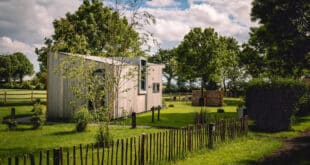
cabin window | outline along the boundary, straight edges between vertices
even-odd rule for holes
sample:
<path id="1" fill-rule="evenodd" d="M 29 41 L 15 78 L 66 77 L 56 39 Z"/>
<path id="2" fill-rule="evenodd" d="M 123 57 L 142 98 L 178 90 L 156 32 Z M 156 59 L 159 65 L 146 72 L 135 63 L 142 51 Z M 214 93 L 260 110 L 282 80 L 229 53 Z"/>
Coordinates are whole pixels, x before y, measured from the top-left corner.
<path id="1" fill-rule="evenodd" d="M 160 83 L 153 83 L 153 93 L 159 93 L 160 89 Z"/>
<path id="2" fill-rule="evenodd" d="M 144 94 L 146 93 L 147 81 L 147 64 L 146 60 L 140 60 L 139 71 L 139 94 Z"/>

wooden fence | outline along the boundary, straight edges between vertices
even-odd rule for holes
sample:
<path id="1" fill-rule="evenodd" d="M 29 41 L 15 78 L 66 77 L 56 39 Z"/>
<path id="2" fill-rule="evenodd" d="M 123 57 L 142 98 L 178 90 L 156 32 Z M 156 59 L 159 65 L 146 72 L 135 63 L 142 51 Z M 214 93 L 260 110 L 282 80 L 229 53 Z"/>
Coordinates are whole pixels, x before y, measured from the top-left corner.
<path id="1" fill-rule="evenodd" d="M 43 93 L 31 91 L 32 92 L 26 93 L 14 93 L 6 92 L 0 93 L 0 103 L 5 104 L 15 102 L 32 102 L 36 101 L 36 99 L 44 100 L 45 102 L 46 98 L 46 93 Z"/>
<path id="2" fill-rule="evenodd" d="M 0 159 L 0 163 L 9 165 L 14 164 L 16 165 L 21 164 L 25 165 L 29 164 L 33 165 L 37 164 L 56 165 L 68 165 L 72 164 L 89 165 L 99 164 L 104 165 L 136 165 L 157 164 L 179 160 L 184 158 L 188 152 L 195 152 L 206 148 L 211 149 L 213 148 L 214 144 L 226 141 L 238 137 L 247 135 L 248 127 L 247 116 L 239 120 L 237 119 L 231 119 L 221 120 L 215 123 L 210 123 L 206 125 L 199 125 L 186 128 L 169 130 L 157 133 L 145 134 L 139 136 L 123 139 L 117 139 L 108 144 L 110 146 L 100 146 L 95 144 L 74 146 L 70 148 L 58 148 L 53 150 L 41 151 L 38 153 L 15 155 Z"/>

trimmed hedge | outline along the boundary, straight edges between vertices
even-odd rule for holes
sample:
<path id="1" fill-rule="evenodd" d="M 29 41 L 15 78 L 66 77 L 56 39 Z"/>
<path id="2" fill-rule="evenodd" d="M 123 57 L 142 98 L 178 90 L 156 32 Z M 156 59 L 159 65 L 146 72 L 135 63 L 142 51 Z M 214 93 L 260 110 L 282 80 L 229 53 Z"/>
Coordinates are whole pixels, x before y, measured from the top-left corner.
<path id="1" fill-rule="evenodd" d="M 254 80 L 249 82 L 248 86 L 246 90 L 246 97 L 245 99 L 249 117 L 254 120 L 258 129 L 271 132 L 285 130 L 289 130 L 291 122 L 291 117 L 297 113 L 301 109 L 301 105 L 306 106 L 302 103 L 308 102 L 306 96 L 309 95 L 309 90 L 307 86 L 304 82 L 296 80 L 288 79 L 272 79 L 270 80 Z"/>

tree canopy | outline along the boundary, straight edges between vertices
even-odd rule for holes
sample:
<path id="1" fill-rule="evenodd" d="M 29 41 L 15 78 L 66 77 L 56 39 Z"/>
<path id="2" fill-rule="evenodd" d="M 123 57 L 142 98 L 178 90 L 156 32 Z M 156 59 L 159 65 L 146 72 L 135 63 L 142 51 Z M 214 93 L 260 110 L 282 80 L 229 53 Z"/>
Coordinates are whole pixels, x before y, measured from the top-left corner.
<path id="1" fill-rule="evenodd" d="M 53 21 L 54 31 L 52 38 L 45 38 L 45 46 L 35 49 L 38 56 L 38 60 L 40 63 L 40 71 L 46 71 L 46 57 L 49 51 L 59 51 L 71 53 L 86 54 L 109 57 L 116 56 L 122 57 L 127 56 L 135 56 L 142 55 L 141 46 L 139 35 L 125 17 L 120 16 L 119 12 L 115 11 L 108 7 L 104 7 L 103 3 L 97 0 L 84 0 L 78 10 L 73 13 L 67 13 L 65 17 Z"/>
<path id="2" fill-rule="evenodd" d="M 210 80 L 218 82 L 220 75 L 221 63 L 220 44 L 219 37 L 217 33 L 211 28 L 202 29 L 200 28 L 194 28 L 186 35 L 185 35 L 184 39 L 178 47 L 177 50 L 177 55 L 176 59 L 178 63 L 178 72 L 180 76 L 186 79 L 191 80 L 197 78 L 201 79 L 202 86 L 206 87 L 206 83 L 210 81 Z"/>
<path id="3" fill-rule="evenodd" d="M 309 73 L 310 65 L 310 2 L 307 0 L 293 0 L 295 1 L 287 0 L 280 1 L 268 0 L 254 0 L 251 16 L 252 16 L 252 20 L 257 21 L 261 24 L 259 27 L 252 29 L 250 41 L 246 51 L 248 54 L 250 48 L 255 51 L 260 53 L 260 57 L 265 56 L 265 63 L 267 71 L 272 75 L 278 75 L 284 77 L 299 77 L 304 74 Z"/>
<path id="4" fill-rule="evenodd" d="M 8 55 L 0 55 L 0 64 L 1 62 L 0 71 L 0 80 L 7 82 L 9 82 L 13 79 L 14 80 L 19 79 L 20 82 L 22 82 L 25 75 L 32 75 L 34 72 L 33 65 L 23 53 L 19 52 L 16 53 Z"/>

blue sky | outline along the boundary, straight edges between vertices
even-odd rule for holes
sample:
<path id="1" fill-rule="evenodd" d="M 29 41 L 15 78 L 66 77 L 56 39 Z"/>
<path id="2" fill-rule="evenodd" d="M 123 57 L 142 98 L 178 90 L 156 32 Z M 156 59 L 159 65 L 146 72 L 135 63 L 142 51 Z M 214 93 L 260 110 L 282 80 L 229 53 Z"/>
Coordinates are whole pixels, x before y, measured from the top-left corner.
<path id="1" fill-rule="evenodd" d="M 241 43 L 247 41 L 250 27 L 258 25 L 250 21 L 250 16 L 251 4 L 252 0 L 146 0 L 138 11 L 146 11 L 155 16 L 157 24 L 146 26 L 145 30 L 149 31 L 153 34 L 159 45 L 151 45 L 153 54 L 159 48 L 168 49 L 177 46 L 183 38 L 185 34 L 189 32 L 192 27 L 200 27 L 204 28 L 211 27 L 221 35 L 230 36 L 234 37 Z M 64 17 L 65 13 L 76 11 L 82 0 L 0 0 L 0 53 L 12 53 L 18 51 L 24 52 L 35 66 L 35 70 L 38 71 L 38 65 L 37 58 L 34 52 L 34 48 L 42 46 L 45 37 L 50 37 L 53 33 L 52 20 Z"/>

